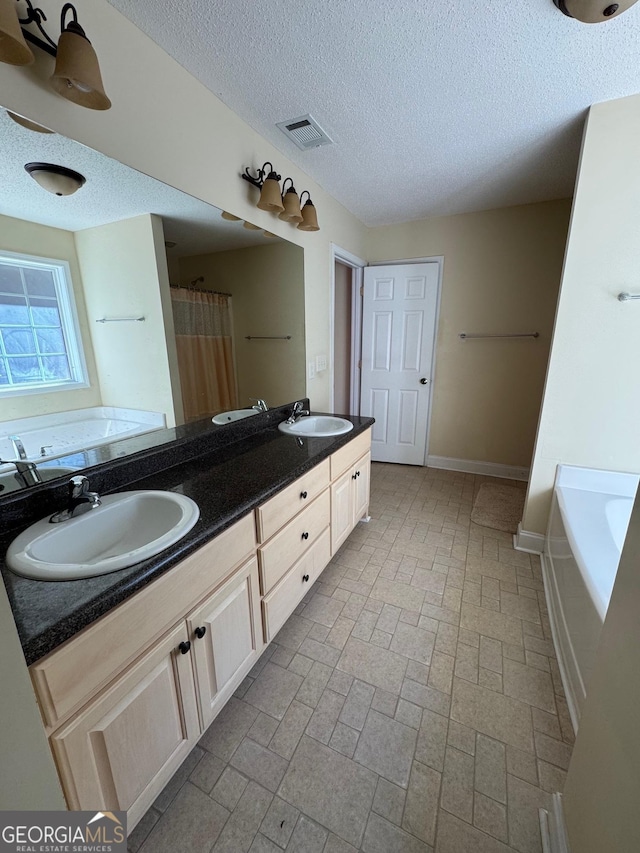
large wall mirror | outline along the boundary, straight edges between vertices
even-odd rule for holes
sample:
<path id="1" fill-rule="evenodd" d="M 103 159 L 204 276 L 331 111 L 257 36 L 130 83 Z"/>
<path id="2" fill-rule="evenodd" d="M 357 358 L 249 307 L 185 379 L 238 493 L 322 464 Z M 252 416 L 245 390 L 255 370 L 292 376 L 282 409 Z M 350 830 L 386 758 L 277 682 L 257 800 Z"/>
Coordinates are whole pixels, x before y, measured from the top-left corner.
<path id="1" fill-rule="evenodd" d="M 219 413 L 252 407 L 259 398 L 273 407 L 305 395 L 305 371 L 303 249 L 281 239 L 222 216 L 222 211 L 59 135 L 30 129 L 0 108 L 0 460 L 13 460 L 24 454 L 49 478 L 153 444 L 170 440 L 187 424 L 208 422 Z M 67 196 L 66 176 L 25 169 L 26 164 L 51 164 L 78 172 L 86 182 Z M 27 484 L 15 477 L 15 465 L 0 463 L 0 496 Z"/>

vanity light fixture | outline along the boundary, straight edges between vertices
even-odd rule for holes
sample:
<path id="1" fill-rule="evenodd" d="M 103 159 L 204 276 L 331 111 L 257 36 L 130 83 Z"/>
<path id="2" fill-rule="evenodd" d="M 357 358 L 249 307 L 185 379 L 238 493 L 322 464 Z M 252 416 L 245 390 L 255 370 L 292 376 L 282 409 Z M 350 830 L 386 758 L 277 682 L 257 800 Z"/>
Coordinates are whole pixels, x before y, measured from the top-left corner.
<path id="1" fill-rule="evenodd" d="M 236 216 L 232 214 L 227 211 L 222 211 L 221 216 L 224 219 L 228 221 L 240 221 L 241 218 Z"/>
<path id="2" fill-rule="evenodd" d="M 246 180 L 261 190 L 260 198 L 257 204 L 258 208 L 263 210 L 280 213 L 284 210 L 279 183 L 281 176 L 275 172 L 272 164 L 267 161 L 262 168 L 258 170 L 258 177 L 253 177 L 249 171 L 249 167 L 241 177 Z M 268 173 L 266 166 L 270 167 Z"/>
<path id="3" fill-rule="evenodd" d="M 84 176 L 75 171 L 59 165 L 37 162 L 25 164 L 25 170 L 42 188 L 57 196 L 70 196 L 83 186 L 86 181 Z"/>
<path id="4" fill-rule="evenodd" d="M 304 191 L 301 195 L 300 199 L 302 202 L 302 197 L 306 194 L 308 197 L 302 208 L 302 221 L 296 226 L 299 230 L 311 232 L 320 231 L 317 218 L 317 212 L 308 191 Z"/>
<path id="5" fill-rule="evenodd" d="M 244 221 L 243 223 L 243 227 L 248 230 L 261 230 L 260 227 L 248 221 Z"/>
<path id="6" fill-rule="evenodd" d="M 553 0 L 556 7 L 566 15 L 585 23 L 595 23 L 604 22 L 620 15 L 635 4 L 636 0 L 623 0 L 617 3 L 612 3 L 607 0 Z"/>
<path id="7" fill-rule="evenodd" d="M 280 219 L 297 225 L 298 229 L 304 231 L 319 231 L 317 212 L 311 200 L 309 192 L 305 191 L 298 197 L 292 178 L 285 178 L 281 191 L 279 182 L 282 177 L 275 172 L 273 165 L 267 161 L 258 172 L 257 177 L 252 176 L 248 167 L 241 175 L 242 178 L 261 190 L 260 198 L 257 204 L 257 208 L 277 213 Z M 308 198 L 301 210 L 302 197 L 306 194 Z M 245 221 L 245 227 L 250 227 Z M 291 186 L 286 187 L 289 181 Z"/>
<path id="8" fill-rule="evenodd" d="M 297 223 L 302 222 L 303 218 L 300 205 L 300 201 L 291 178 L 286 178 L 283 184 L 283 194 L 282 198 L 284 209 L 279 215 L 279 218 L 284 221 L 293 222 Z M 285 189 L 288 180 L 291 182 L 291 186 Z"/>
<path id="9" fill-rule="evenodd" d="M 112 106 L 105 92 L 96 54 L 83 29 L 78 22 L 77 11 L 71 3 L 64 3 L 61 13 L 61 34 L 57 45 L 44 29 L 45 13 L 33 6 L 31 0 L 0 0 L 0 61 L 18 65 L 30 64 L 35 60 L 27 41 L 56 58 L 55 70 L 51 78 L 52 88 L 65 99 L 89 109 L 106 110 Z M 21 19 L 17 6 L 18 2 L 27 2 L 26 17 Z M 24 28 L 32 23 L 36 25 L 42 37 Z"/>

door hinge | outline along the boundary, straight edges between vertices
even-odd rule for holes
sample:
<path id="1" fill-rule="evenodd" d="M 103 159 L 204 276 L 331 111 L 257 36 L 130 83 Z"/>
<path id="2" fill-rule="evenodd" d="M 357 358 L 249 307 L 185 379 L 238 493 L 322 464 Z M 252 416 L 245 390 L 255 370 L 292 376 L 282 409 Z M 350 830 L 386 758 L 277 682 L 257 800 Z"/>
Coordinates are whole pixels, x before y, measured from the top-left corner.
<path id="1" fill-rule="evenodd" d="M 362 284 L 360 287 L 360 296 L 363 297 L 364 295 L 364 287 Z"/>
<path id="2" fill-rule="evenodd" d="M 360 371 L 362 368 L 362 364 L 361 360 L 358 360 L 358 362 L 357 366 Z"/>

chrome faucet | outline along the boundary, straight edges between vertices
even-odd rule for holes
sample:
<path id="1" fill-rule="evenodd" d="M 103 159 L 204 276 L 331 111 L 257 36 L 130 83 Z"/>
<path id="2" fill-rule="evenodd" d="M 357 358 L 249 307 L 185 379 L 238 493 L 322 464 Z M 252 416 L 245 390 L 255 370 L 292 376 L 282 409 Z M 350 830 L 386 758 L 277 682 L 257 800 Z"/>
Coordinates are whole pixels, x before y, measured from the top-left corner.
<path id="1" fill-rule="evenodd" d="M 268 412 L 269 408 L 265 400 L 261 399 L 249 398 L 251 402 L 255 403 L 251 408 L 256 410 L 260 412 Z"/>
<path id="2" fill-rule="evenodd" d="M 310 414 L 309 410 L 303 408 L 305 404 L 301 401 L 296 401 L 293 406 L 292 412 L 285 422 L 288 424 L 293 424 L 303 416 L 307 416 Z"/>
<path id="3" fill-rule="evenodd" d="M 14 451 L 20 460 L 27 460 L 27 455 L 23 443 L 19 437 L 15 435 L 8 436 L 14 447 Z"/>
<path id="4" fill-rule="evenodd" d="M 53 514 L 49 519 L 50 523 L 57 523 L 67 521 L 98 507 L 102 504 L 99 494 L 96 492 L 89 491 L 89 482 L 88 478 L 82 475 L 78 475 L 71 478 L 69 482 L 69 502 L 67 508 Z"/>
<path id="5" fill-rule="evenodd" d="M 0 459 L 0 464 L 12 464 L 17 468 L 15 478 L 22 486 L 26 487 L 39 484 L 43 481 L 35 463 L 30 461 L 23 461 L 19 459 L 6 460 Z M 26 459 L 26 455 L 22 458 Z"/>

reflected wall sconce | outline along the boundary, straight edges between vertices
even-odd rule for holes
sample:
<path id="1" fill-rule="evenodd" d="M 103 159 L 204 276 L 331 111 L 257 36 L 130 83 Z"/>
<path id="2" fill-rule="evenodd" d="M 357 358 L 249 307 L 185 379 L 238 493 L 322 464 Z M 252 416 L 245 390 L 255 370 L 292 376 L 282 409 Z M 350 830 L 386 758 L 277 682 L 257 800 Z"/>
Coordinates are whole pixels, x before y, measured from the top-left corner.
<path id="1" fill-rule="evenodd" d="M 308 191 L 303 191 L 299 198 L 291 177 L 285 178 L 281 190 L 280 183 L 281 177 L 275 170 L 272 163 L 267 161 L 257 172 L 257 176 L 253 176 L 248 166 L 240 176 L 261 191 L 257 207 L 261 209 L 276 213 L 281 220 L 297 225 L 298 229 L 304 231 L 319 231 L 316 209 L 312 202 Z M 306 194 L 308 198 L 301 209 L 301 199 Z M 291 186 L 286 187 L 289 181 Z"/>
<path id="2" fill-rule="evenodd" d="M 43 22 L 47 20 L 43 11 L 33 6 L 31 0 L 0 0 L 0 62 L 21 66 L 33 64 L 34 56 L 27 41 L 56 58 L 56 64 L 51 80 L 52 88 L 65 99 L 89 109 L 106 110 L 112 106 L 105 92 L 97 57 L 92 45 L 78 21 L 77 11 L 71 3 L 64 3 L 61 13 L 61 33 L 57 45 L 44 29 Z M 22 2 L 26 3 L 26 17 L 20 17 L 17 5 Z M 42 36 L 36 35 L 24 28 L 34 23 Z"/>
<path id="3" fill-rule="evenodd" d="M 87 179 L 81 174 L 68 168 L 58 165 L 39 162 L 32 162 L 25 165 L 25 170 L 42 188 L 57 196 L 70 196 L 83 186 Z"/>

